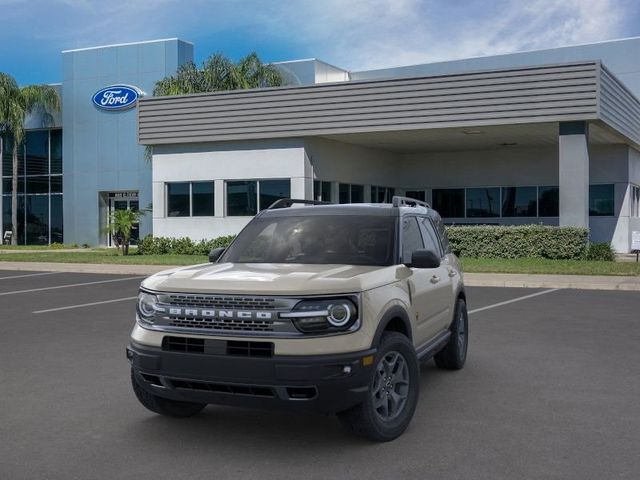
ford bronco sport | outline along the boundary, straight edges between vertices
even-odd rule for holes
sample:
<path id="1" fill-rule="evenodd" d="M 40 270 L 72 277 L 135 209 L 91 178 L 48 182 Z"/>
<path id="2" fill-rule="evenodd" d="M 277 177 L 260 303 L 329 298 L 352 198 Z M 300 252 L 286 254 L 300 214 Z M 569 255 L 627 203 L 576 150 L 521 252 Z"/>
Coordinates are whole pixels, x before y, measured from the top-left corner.
<path id="1" fill-rule="evenodd" d="M 419 362 L 433 357 L 439 368 L 454 370 L 462 368 L 466 360 L 468 323 L 462 274 L 458 259 L 451 252 L 441 217 L 424 202 L 395 196 L 391 204 L 326 204 L 305 200 L 281 199 L 252 219 L 228 248 L 212 250 L 209 263 L 156 273 L 142 282 L 137 305 L 136 322 L 128 349 L 133 389 L 139 401 L 149 410 L 164 415 L 186 417 L 200 412 L 208 403 L 256 407 L 276 407 L 336 414 L 352 432 L 380 442 L 394 439 L 407 428 L 418 402 L 420 375 Z"/>

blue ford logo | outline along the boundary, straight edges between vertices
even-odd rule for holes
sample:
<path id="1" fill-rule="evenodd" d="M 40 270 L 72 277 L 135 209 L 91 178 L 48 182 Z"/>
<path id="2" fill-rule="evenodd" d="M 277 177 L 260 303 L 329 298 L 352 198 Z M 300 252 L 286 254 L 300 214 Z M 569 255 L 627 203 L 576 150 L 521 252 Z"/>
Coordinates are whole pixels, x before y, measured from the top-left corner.
<path id="1" fill-rule="evenodd" d="M 120 110 L 129 108 L 134 106 L 139 96 L 138 90 L 134 87 L 123 85 L 113 85 L 104 88 L 95 93 L 93 97 L 93 102 L 98 108 L 108 110 Z"/>

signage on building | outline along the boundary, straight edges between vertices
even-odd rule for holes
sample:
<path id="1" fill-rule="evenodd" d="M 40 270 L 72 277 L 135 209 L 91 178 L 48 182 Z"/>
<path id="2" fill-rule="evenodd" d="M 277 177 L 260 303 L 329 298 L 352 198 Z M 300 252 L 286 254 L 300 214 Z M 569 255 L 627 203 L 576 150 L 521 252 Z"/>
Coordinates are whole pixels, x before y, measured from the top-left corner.
<path id="1" fill-rule="evenodd" d="M 125 85 L 111 85 L 96 92 L 92 98 L 94 105 L 99 108 L 105 110 L 122 110 L 134 107 L 141 93 L 136 87 Z"/>

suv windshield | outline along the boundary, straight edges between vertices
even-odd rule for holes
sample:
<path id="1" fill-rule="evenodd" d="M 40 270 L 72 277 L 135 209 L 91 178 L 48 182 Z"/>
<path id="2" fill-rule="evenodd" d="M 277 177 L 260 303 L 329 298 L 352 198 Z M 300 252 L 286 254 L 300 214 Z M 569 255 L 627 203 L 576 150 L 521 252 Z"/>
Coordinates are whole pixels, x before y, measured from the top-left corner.
<path id="1" fill-rule="evenodd" d="M 394 264 L 394 246 L 396 218 L 391 216 L 314 215 L 306 216 L 261 217 L 250 222 L 224 254 L 219 262 L 250 263 L 285 263 L 369 265 L 385 266 Z"/>

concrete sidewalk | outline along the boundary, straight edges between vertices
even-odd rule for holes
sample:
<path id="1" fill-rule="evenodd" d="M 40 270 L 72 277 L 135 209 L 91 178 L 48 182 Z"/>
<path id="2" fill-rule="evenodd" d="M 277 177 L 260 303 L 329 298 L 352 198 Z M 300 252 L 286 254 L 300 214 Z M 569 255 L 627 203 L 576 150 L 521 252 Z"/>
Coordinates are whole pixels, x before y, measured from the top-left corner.
<path id="1" fill-rule="evenodd" d="M 576 275 L 545 275 L 523 274 L 475 273 L 464 273 L 465 285 L 472 286 L 504 287 L 541 288 L 560 288 L 579 289 L 640 291 L 640 276 L 598 276 Z M 149 275 L 175 267 L 168 265 L 129 265 L 107 264 L 24 262 L 0 262 L 0 270 L 68 272 L 131 275 Z"/>

